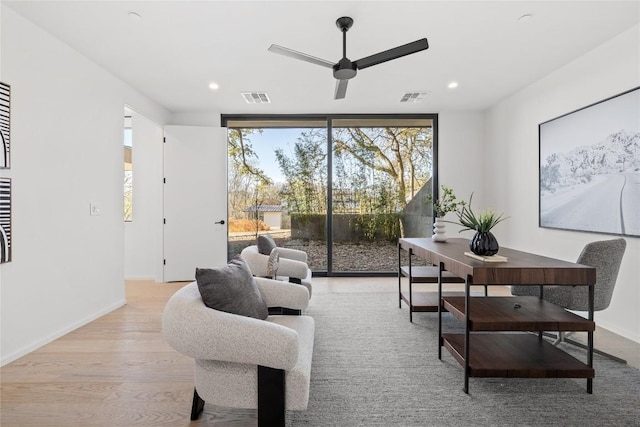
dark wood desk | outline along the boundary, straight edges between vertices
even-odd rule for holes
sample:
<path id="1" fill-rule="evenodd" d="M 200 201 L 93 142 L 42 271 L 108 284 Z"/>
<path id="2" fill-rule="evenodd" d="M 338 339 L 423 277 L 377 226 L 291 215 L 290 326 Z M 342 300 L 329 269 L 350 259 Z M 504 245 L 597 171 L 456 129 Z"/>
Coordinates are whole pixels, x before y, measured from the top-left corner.
<path id="1" fill-rule="evenodd" d="M 554 377 L 587 378 L 587 393 L 592 393 L 593 367 L 593 333 L 595 326 L 593 319 L 593 302 L 596 273 L 595 268 L 502 247 L 498 254 L 508 258 L 508 262 L 498 263 L 483 262 L 464 255 L 469 248 L 467 239 L 450 239 L 446 242 L 434 242 L 429 238 L 406 238 L 399 240 L 399 250 L 410 251 L 439 268 L 438 297 L 442 303 L 438 305 L 439 321 L 439 359 L 443 345 L 464 368 L 464 392 L 468 393 L 468 377 Z M 541 292 L 545 285 L 574 286 L 589 286 L 589 317 L 585 319 L 535 297 L 471 297 L 470 285 L 525 285 L 540 286 Z M 542 331 L 585 331 L 588 335 L 587 363 L 583 363 L 542 339 Z M 445 270 L 465 280 L 465 297 L 448 297 L 442 295 L 442 274 Z M 442 309 L 450 311 L 454 316 L 464 322 L 465 334 L 442 334 Z M 496 334 L 489 331 L 538 331 L 538 336 L 530 334 Z"/>
<path id="2" fill-rule="evenodd" d="M 413 291 L 413 283 L 429 283 L 434 284 L 438 283 L 439 277 L 439 268 L 436 266 L 412 266 L 413 254 L 410 248 L 408 257 L 409 261 L 407 266 L 401 266 L 401 250 L 399 247 L 398 262 L 398 286 L 399 308 L 402 308 L 402 300 L 406 303 L 409 309 L 409 321 L 412 322 L 413 316 L 413 312 L 437 312 L 440 301 L 438 292 L 432 291 Z M 464 283 L 464 280 L 447 272 L 442 272 L 441 279 L 443 283 Z M 408 290 L 403 292 L 401 281 L 402 277 L 408 277 Z M 443 294 L 449 296 L 463 296 L 464 292 L 458 292 L 454 291 Z"/>

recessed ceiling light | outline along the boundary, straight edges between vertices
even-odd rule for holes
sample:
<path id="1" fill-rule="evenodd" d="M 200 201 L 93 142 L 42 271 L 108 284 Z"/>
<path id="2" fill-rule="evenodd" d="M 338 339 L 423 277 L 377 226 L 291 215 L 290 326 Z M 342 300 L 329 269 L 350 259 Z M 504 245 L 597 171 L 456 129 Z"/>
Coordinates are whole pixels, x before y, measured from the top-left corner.
<path id="1" fill-rule="evenodd" d="M 458 82 L 454 81 L 453 81 L 449 83 L 448 86 L 449 89 L 453 89 L 458 87 Z"/>
<path id="2" fill-rule="evenodd" d="M 518 22 L 525 22 L 531 20 L 533 16 L 532 14 L 524 14 L 518 18 Z"/>
<path id="3" fill-rule="evenodd" d="M 212 82 L 209 84 L 209 88 L 212 90 L 216 90 L 219 89 L 219 84 L 216 83 L 216 82 Z"/>
<path id="4" fill-rule="evenodd" d="M 139 21 L 143 20 L 142 19 L 141 15 L 135 12 L 129 12 L 128 15 L 129 19 L 136 22 Z"/>

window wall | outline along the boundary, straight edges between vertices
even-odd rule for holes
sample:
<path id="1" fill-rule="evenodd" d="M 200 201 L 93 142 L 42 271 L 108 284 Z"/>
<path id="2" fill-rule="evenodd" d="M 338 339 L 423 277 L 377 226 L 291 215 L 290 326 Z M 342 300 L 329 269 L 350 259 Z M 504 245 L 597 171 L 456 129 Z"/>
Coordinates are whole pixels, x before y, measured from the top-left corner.
<path id="1" fill-rule="evenodd" d="M 396 274 L 398 262 L 397 241 L 399 237 L 431 236 L 433 208 L 425 201 L 432 190 L 437 143 L 437 115 L 407 116 L 354 116 L 274 117 L 241 117 L 223 116 L 223 125 L 229 129 L 229 252 L 233 255 L 255 241 L 258 234 L 270 234 L 280 246 L 296 248 L 307 252 L 311 269 L 317 274 Z"/>

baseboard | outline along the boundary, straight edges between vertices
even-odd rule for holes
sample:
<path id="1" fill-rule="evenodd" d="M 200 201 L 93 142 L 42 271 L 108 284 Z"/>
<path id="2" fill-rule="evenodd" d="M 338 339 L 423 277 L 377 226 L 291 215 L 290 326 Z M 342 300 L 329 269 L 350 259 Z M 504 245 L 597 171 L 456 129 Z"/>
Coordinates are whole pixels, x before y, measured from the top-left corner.
<path id="1" fill-rule="evenodd" d="M 126 304 L 126 300 L 123 299 L 83 319 L 68 326 L 41 339 L 40 339 L 29 345 L 2 358 L 0 362 L 0 366 L 3 366 L 14 361 L 51 342 L 101 317 Z"/>
<path id="2" fill-rule="evenodd" d="M 610 322 L 600 321 L 598 311 L 594 315 L 597 326 L 607 330 L 608 331 L 621 336 L 634 342 L 640 344 L 640 338 L 637 334 L 633 332 L 612 324 Z M 580 316 L 584 318 L 588 318 L 588 312 L 578 311 L 569 311 Z"/>
<path id="3" fill-rule="evenodd" d="M 632 332 L 615 326 L 607 322 L 597 320 L 596 322 L 597 326 L 607 330 L 611 332 L 621 336 L 634 342 L 640 344 L 640 338 Z"/>

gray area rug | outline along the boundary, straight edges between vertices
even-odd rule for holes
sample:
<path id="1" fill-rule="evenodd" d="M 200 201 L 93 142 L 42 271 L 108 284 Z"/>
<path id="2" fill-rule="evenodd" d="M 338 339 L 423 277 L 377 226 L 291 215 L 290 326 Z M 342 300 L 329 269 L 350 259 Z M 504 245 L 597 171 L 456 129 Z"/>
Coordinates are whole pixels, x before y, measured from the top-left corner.
<path id="1" fill-rule="evenodd" d="M 469 395 L 463 393 L 463 369 L 443 347 L 443 360 L 437 359 L 437 313 L 414 313 L 414 323 L 408 322 L 408 307 L 398 308 L 397 293 L 319 293 L 314 295 L 307 313 L 316 319 L 316 334 L 308 411 L 287 413 L 287 426 L 531 426 L 550 425 L 573 426 L 640 426 L 640 371 L 595 355 L 594 364 L 596 371 L 592 395 L 586 393 L 586 379 L 502 379 L 470 378 Z M 584 351 L 563 347 L 582 360 L 586 360 Z M 460 323 L 448 316 L 444 326 L 450 330 Z"/>

